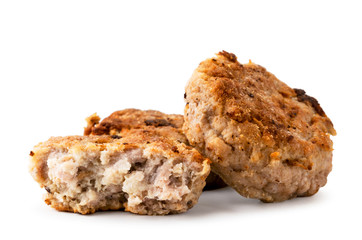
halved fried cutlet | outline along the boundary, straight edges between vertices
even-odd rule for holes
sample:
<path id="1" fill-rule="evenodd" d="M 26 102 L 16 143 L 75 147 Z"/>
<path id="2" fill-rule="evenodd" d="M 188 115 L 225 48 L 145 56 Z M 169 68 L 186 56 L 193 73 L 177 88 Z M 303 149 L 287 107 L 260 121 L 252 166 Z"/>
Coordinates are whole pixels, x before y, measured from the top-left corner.
<path id="1" fill-rule="evenodd" d="M 84 136 L 52 137 L 48 141 L 38 144 L 31 152 L 31 162 L 30 171 L 32 176 L 46 191 L 45 202 L 57 210 L 75 212 L 86 214 L 101 210 L 113 210 L 124 209 L 132 213 L 152 215 L 161 215 L 185 212 L 196 204 L 205 184 L 205 180 L 210 171 L 209 160 L 204 158 L 194 149 L 176 141 L 160 136 L 151 130 L 133 129 L 121 137 L 113 136 Z"/>

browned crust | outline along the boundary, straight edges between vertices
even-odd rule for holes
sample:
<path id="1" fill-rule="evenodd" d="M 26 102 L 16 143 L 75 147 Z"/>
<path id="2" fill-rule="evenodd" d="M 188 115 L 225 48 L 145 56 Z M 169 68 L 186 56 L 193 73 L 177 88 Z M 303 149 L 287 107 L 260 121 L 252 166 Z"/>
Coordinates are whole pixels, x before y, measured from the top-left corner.
<path id="1" fill-rule="evenodd" d="M 336 134 L 331 121 L 326 115 L 316 99 L 305 94 L 305 91 L 300 89 L 292 89 L 278 79 L 272 74 L 266 71 L 264 67 L 251 63 L 243 65 L 237 62 L 236 55 L 223 51 L 217 54 L 218 58 L 215 58 L 204 61 L 199 67 L 199 72 L 206 74 L 209 77 L 206 83 L 211 90 L 213 95 L 219 103 L 223 106 L 223 110 L 226 116 L 239 123 L 250 122 L 255 124 L 260 128 L 261 132 L 264 136 L 271 135 L 279 141 L 290 142 L 296 132 L 307 137 L 305 133 L 310 132 L 310 127 L 316 126 L 315 130 L 319 130 L 322 139 L 325 132 L 334 135 Z M 323 139 L 324 145 L 329 145 L 329 138 Z M 238 79 L 243 79 L 242 83 Z M 269 94 L 273 91 L 273 95 Z"/>
<path id="2" fill-rule="evenodd" d="M 237 60 L 237 58 L 235 54 L 227 52 L 227 51 L 224 50 L 218 53 L 219 57 L 220 56 L 226 57 L 225 58 L 232 62 L 236 62 Z M 214 58 L 213 61 L 215 61 Z"/>
<path id="3" fill-rule="evenodd" d="M 152 110 L 126 109 L 124 110 L 116 111 L 106 118 L 100 122 L 100 118 L 95 114 L 92 115 L 86 119 L 88 124 L 84 131 L 84 135 L 108 135 L 116 133 L 120 133 L 124 131 L 128 131 L 130 129 L 139 129 L 147 127 L 154 127 L 156 128 L 169 127 L 170 131 L 174 131 L 174 129 L 178 129 L 182 128 L 183 120 L 183 116 L 176 114 L 165 114 L 158 111 Z"/>
<path id="4" fill-rule="evenodd" d="M 317 113 L 322 116 L 325 117 L 327 116 L 319 104 L 317 100 L 313 97 L 306 95 L 306 92 L 302 89 L 293 88 L 297 96 L 298 101 L 303 102 L 312 106 L 316 112 Z"/>
<path id="5" fill-rule="evenodd" d="M 84 206 L 78 206 L 77 208 L 73 208 L 70 206 L 57 201 L 54 201 L 53 198 L 52 194 L 47 194 L 45 199 L 44 201 L 46 204 L 59 211 L 75 213 L 79 213 L 84 215 L 87 214 L 92 214 L 96 212 L 97 211 L 108 211 L 113 210 L 113 211 L 126 209 L 125 208 L 125 204 L 120 202 L 116 205 L 114 206 L 110 205 L 108 206 L 102 207 L 99 209 L 91 208 Z"/>

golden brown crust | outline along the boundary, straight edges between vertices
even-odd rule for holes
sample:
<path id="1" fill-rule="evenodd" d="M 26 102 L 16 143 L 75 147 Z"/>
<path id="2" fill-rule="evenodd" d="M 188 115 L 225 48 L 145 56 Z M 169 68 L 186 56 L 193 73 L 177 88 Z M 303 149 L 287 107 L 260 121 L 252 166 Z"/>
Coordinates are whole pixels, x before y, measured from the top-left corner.
<path id="1" fill-rule="evenodd" d="M 309 138 L 310 128 L 314 131 L 318 131 L 318 136 L 315 141 L 322 146 L 331 146 L 329 138 L 325 133 L 335 135 L 336 133 L 330 120 L 326 115 L 316 99 L 305 94 L 304 90 L 290 88 L 284 83 L 280 81 L 272 74 L 266 71 L 266 69 L 258 65 L 251 63 L 243 65 L 237 62 L 235 55 L 224 51 L 218 54 L 217 61 L 215 58 L 204 61 L 199 67 L 199 72 L 208 76 L 208 80 L 207 84 L 211 90 L 212 94 L 222 106 L 225 114 L 231 119 L 239 123 L 250 122 L 256 124 L 264 138 L 268 139 L 272 136 L 275 142 L 289 142 L 293 139 L 293 135 L 297 134 L 305 138 Z M 255 140 L 259 136 L 254 136 Z"/>
<path id="2" fill-rule="evenodd" d="M 118 134 L 124 131 L 128 131 L 130 129 L 139 129 L 147 127 L 151 127 L 160 128 L 167 127 L 171 128 L 178 129 L 182 128 L 183 120 L 183 116 L 176 114 L 165 114 L 158 111 L 152 110 L 124 109 L 126 110 L 117 111 L 113 113 L 99 123 L 100 119 L 95 113 L 86 119 L 88 124 L 84 131 L 84 135 L 111 135 Z"/>
<path id="3" fill-rule="evenodd" d="M 100 119 L 95 113 L 86 119 L 88 124 L 84 132 L 85 135 L 93 135 L 110 136 L 115 139 L 129 138 L 133 138 L 132 140 L 141 143 L 147 143 L 156 142 L 162 139 L 162 141 L 172 141 L 176 140 L 180 143 L 188 144 L 187 140 L 182 132 L 183 116 L 175 114 L 166 114 L 153 110 L 126 109 L 124 110 L 116 111 L 104 119 L 100 123 Z M 133 133 L 142 133 L 139 135 Z"/>

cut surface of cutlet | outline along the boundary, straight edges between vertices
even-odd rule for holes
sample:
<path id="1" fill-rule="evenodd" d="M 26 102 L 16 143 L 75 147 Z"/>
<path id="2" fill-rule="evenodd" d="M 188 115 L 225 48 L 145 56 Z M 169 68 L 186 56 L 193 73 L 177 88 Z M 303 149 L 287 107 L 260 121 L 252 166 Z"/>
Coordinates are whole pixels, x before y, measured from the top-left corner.
<path id="1" fill-rule="evenodd" d="M 112 136 L 82 136 L 52 137 L 47 141 L 39 144 L 30 152 L 31 160 L 30 171 L 32 176 L 46 191 L 45 202 L 58 210 L 87 214 L 102 210 L 123 210 L 144 215 L 161 215 L 185 212 L 196 204 L 205 184 L 205 180 L 210 171 L 209 160 L 205 158 L 196 150 L 182 143 L 162 137 L 148 130 L 134 129 L 121 138 L 112 138 Z"/>
<path id="2" fill-rule="evenodd" d="M 132 129 L 147 129 L 157 133 L 155 134 L 168 138 L 173 139 L 184 144 L 189 145 L 189 144 L 182 130 L 184 120 L 183 115 L 177 114 L 166 114 L 159 111 L 153 110 L 125 109 L 124 110 L 116 111 L 101 121 L 101 118 L 96 114 L 91 115 L 86 119 L 87 125 L 84 130 L 84 135 L 110 135 L 115 138 L 120 137 Z M 222 188 L 227 186 L 217 174 L 210 172 L 210 174 L 207 178 L 204 190 L 212 190 Z"/>
<path id="3" fill-rule="evenodd" d="M 328 175 L 332 168 L 332 156 L 333 144 L 329 136 L 337 134 L 331 121 L 326 115 L 316 99 L 307 95 L 304 90 L 291 88 L 271 74 L 265 68 L 251 62 L 247 64 L 240 64 L 234 54 L 222 51 L 213 58 L 203 61 L 194 72 L 186 87 L 185 97 L 186 105 L 184 115 L 185 121 L 183 127 L 184 133 L 191 144 L 212 161 L 212 170 L 218 174 L 227 184 L 246 197 L 257 198 L 265 202 L 283 201 L 298 196 L 309 196 L 315 194 L 319 188 L 326 184 Z"/>

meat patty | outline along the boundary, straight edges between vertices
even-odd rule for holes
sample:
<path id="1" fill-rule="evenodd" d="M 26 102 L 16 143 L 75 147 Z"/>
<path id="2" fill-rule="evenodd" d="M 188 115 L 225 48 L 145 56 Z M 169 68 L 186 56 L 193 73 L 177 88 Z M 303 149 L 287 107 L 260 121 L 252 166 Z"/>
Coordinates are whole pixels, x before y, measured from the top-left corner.
<path id="1" fill-rule="evenodd" d="M 113 136 L 82 136 L 54 137 L 45 142 L 38 144 L 31 152 L 31 162 L 30 171 L 32 176 L 46 191 L 45 202 L 58 210 L 88 214 L 100 210 L 114 210 L 123 209 L 133 213 L 151 215 L 161 215 L 185 212 L 196 204 L 205 184 L 205 180 L 210 171 L 209 160 L 205 158 L 195 149 L 173 140 L 161 136 L 151 130 L 133 129 L 121 137 Z"/>
<path id="2" fill-rule="evenodd" d="M 185 99 L 186 103 L 183 130 L 190 143 L 212 161 L 212 171 L 216 172 L 227 184 L 246 197 L 259 199 L 265 202 L 283 201 L 298 196 L 309 196 L 315 194 L 327 181 L 327 177 L 332 168 L 332 156 L 333 144 L 329 136 L 336 134 L 331 121 L 326 115 L 316 99 L 307 95 L 304 90 L 291 88 L 260 66 L 250 62 L 246 64 L 240 64 L 234 54 L 223 51 L 218 53 L 216 57 L 203 61 L 194 72 L 186 87 Z"/>
<path id="3" fill-rule="evenodd" d="M 189 145 L 188 141 L 182 131 L 182 128 L 184 120 L 182 115 L 176 114 L 166 114 L 158 111 L 152 110 L 126 109 L 114 112 L 112 114 L 101 121 L 100 117 L 98 115 L 94 114 L 90 116 L 86 119 L 87 122 L 87 126 L 84 131 L 84 135 L 113 135 L 122 136 L 132 129 L 150 129 L 157 132 L 157 134 L 183 143 Z M 217 174 L 211 172 L 206 181 L 205 190 L 211 190 L 221 188 L 227 186 Z"/>

